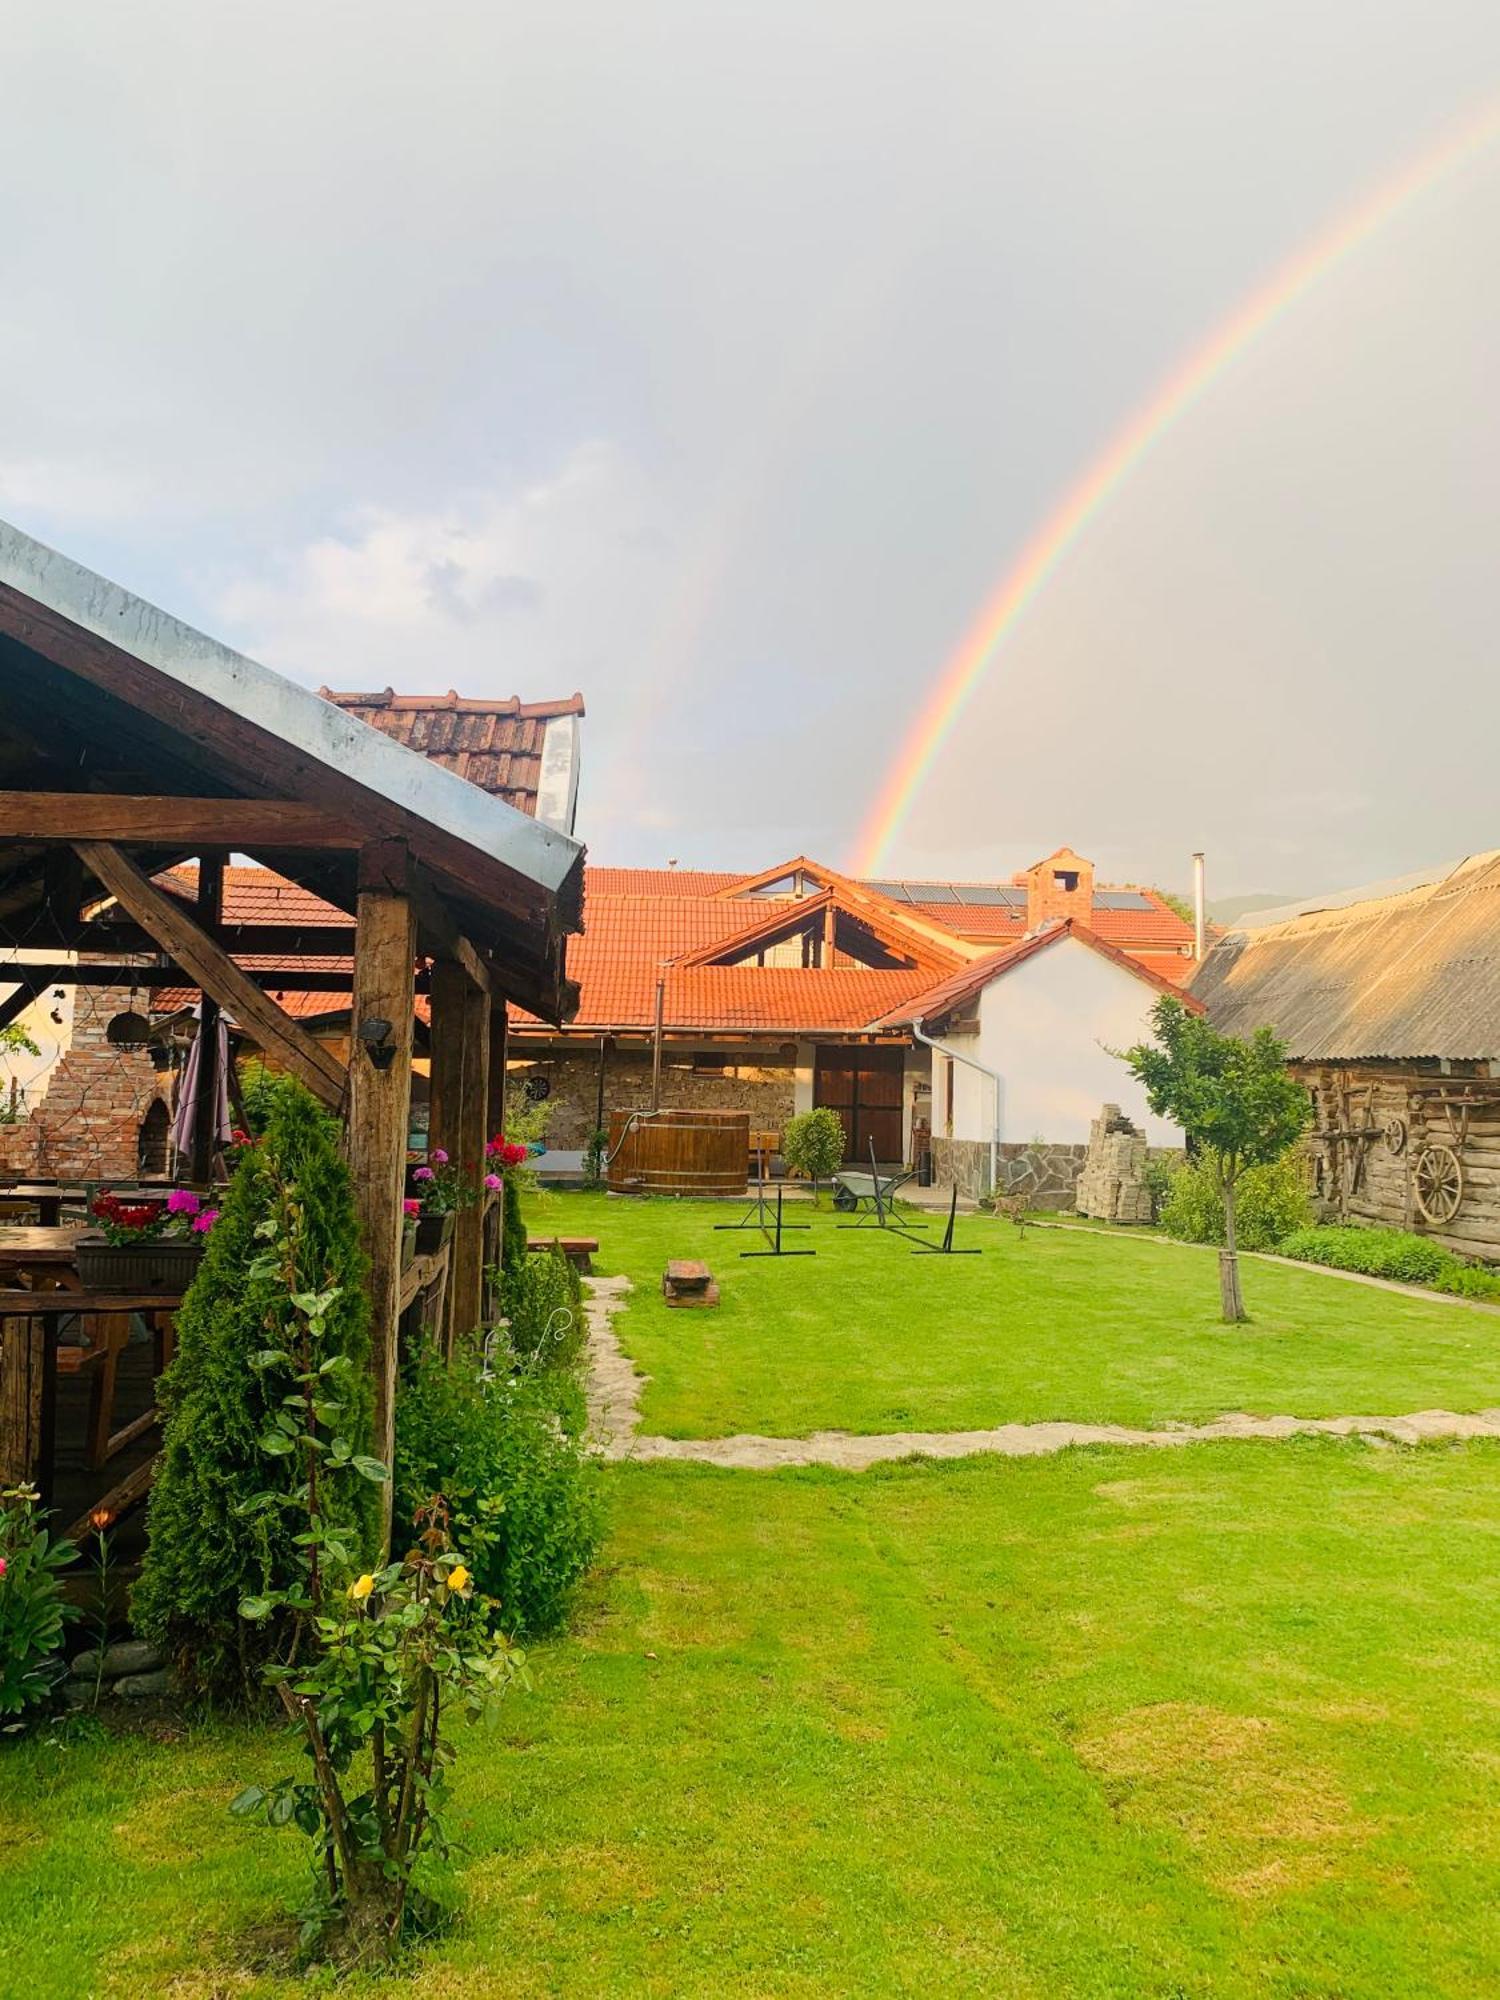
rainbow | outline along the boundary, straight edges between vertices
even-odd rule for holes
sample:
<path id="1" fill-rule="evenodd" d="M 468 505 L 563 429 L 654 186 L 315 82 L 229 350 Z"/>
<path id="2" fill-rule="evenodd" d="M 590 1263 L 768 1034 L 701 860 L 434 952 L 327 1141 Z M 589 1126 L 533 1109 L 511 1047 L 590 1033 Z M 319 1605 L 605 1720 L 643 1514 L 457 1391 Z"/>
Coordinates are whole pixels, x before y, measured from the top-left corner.
<path id="1" fill-rule="evenodd" d="M 1500 101 L 1492 104 L 1430 147 L 1305 246 L 1263 283 L 1178 367 L 1116 435 L 1025 545 L 938 678 L 937 684 L 899 752 L 860 833 L 850 872 L 861 876 L 877 875 L 947 740 L 1008 637 L 1076 543 L 1155 447 L 1273 324 L 1375 236 L 1439 184 L 1478 157 L 1500 137 Z"/>

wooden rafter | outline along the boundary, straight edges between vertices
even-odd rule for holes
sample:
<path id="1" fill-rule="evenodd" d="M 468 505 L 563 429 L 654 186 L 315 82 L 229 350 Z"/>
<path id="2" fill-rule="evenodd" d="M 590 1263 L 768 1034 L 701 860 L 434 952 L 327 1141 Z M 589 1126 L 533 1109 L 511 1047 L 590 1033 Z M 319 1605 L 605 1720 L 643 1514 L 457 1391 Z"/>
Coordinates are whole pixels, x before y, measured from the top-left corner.
<path id="1" fill-rule="evenodd" d="M 344 1096 L 345 1072 L 334 1056 L 271 1001 L 239 966 L 174 900 L 159 890 L 119 848 L 107 842 L 79 842 L 76 847 L 86 867 L 200 988 L 235 1017 L 249 1036 L 300 1078 L 327 1106 L 340 1107 Z"/>
<path id="2" fill-rule="evenodd" d="M 297 801 L 195 798 L 68 792 L 0 791 L 0 838 L 39 842 L 75 842 L 85 840 L 194 846 L 207 843 L 242 850 L 259 845 L 297 849 L 353 849 L 361 843 L 353 824 L 317 807 Z"/>

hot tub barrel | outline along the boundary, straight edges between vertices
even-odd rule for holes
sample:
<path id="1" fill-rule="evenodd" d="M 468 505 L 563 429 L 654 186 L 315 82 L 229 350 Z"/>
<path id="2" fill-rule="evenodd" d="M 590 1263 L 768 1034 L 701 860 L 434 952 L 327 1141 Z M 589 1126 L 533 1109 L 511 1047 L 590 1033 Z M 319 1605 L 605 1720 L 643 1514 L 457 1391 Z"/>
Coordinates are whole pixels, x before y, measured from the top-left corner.
<path id="1" fill-rule="evenodd" d="M 610 1113 L 608 1187 L 618 1192 L 735 1196 L 745 1194 L 748 1179 L 749 1111 L 664 1109 L 653 1113 L 617 1111 Z"/>

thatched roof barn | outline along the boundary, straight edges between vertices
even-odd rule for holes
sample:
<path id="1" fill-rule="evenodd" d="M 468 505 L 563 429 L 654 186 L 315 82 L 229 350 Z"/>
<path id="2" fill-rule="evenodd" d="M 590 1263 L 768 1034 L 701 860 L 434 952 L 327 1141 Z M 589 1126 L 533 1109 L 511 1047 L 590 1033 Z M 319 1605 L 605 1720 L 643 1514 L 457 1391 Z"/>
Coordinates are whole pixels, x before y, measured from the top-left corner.
<path id="1" fill-rule="evenodd" d="M 1424 1229 L 1462 1252 L 1500 1259 L 1500 851 L 1490 851 L 1430 875 L 1261 916 L 1223 938 L 1209 954 L 1191 987 L 1218 1028 L 1241 1035 L 1266 1024 L 1285 1040 L 1294 1066 L 1313 1091 L 1316 1109 L 1314 1166 L 1324 1198 L 1339 1215 Z"/>

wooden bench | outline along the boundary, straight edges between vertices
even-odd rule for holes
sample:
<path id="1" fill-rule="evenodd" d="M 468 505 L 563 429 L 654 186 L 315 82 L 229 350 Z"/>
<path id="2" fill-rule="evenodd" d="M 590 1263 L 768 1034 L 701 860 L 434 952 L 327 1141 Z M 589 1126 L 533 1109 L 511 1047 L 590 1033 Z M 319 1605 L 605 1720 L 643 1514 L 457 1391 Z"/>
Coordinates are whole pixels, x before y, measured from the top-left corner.
<path id="1" fill-rule="evenodd" d="M 699 1260 L 670 1260 L 663 1275 L 662 1286 L 667 1305 L 677 1307 L 697 1307 L 716 1306 L 719 1302 L 719 1289 L 708 1266 Z"/>
<path id="2" fill-rule="evenodd" d="M 529 1238 L 527 1247 L 530 1252 L 546 1252 L 557 1248 L 580 1273 L 587 1274 L 592 1271 L 592 1255 L 598 1251 L 599 1244 L 597 1239 L 583 1237 L 550 1237 Z"/>

